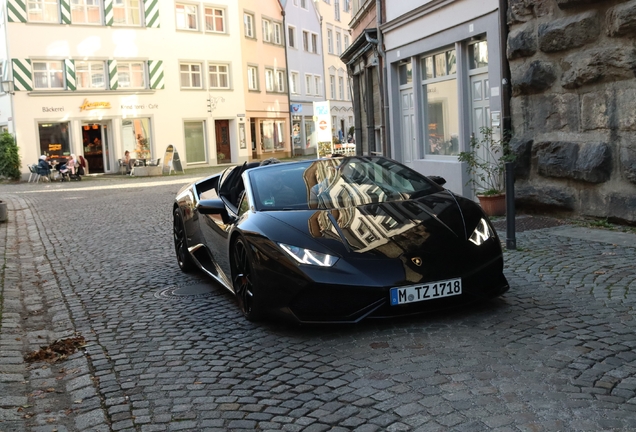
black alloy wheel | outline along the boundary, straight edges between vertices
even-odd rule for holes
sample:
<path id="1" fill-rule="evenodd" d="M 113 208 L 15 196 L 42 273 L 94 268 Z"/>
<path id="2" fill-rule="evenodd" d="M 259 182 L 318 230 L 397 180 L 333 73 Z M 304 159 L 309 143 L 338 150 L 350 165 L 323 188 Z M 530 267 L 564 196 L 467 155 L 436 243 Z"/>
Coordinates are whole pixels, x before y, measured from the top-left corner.
<path id="1" fill-rule="evenodd" d="M 173 213 L 173 232 L 175 251 L 178 263 L 180 268 L 183 272 L 188 273 L 196 268 L 187 248 L 186 239 L 186 234 L 184 225 L 180 210 L 176 207 Z"/>
<path id="2" fill-rule="evenodd" d="M 233 245 L 232 256 L 232 279 L 234 291 L 243 314 L 248 321 L 256 321 L 260 319 L 261 313 L 258 303 L 257 292 L 255 289 L 255 276 L 252 269 L 251 256 L 248 245 L 243 238 L 238 238 Z"/>

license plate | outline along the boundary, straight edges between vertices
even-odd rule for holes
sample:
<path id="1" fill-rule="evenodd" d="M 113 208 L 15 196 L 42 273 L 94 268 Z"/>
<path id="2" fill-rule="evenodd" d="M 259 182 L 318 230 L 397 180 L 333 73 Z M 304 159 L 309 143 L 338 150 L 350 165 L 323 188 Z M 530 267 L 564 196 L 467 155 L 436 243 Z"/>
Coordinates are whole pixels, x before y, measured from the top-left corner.
<path id="1" fill-rule="evenodd" d="M 391 305 L 398 305 L 423 301 L 458 295 L 462 294 L 462 289 L 461 278 L 432 282 L 425 284 L 406 287 L 392 288 L 390 294 Z"/>

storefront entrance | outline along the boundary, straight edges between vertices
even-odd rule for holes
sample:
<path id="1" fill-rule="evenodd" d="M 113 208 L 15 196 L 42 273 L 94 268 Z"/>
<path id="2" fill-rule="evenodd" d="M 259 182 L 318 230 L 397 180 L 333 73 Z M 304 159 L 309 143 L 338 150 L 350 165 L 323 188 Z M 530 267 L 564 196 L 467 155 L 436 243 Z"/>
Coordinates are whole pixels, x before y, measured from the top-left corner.
<path id="1" fill-rule="evenodd" d="M 84 157 L 88 163 L 89 173 L 107 173 L 112 171 L 112 160 L 110 136 L 110 122 L 103 122 L 99 123 L 86 123 L 82 125 L 82 132 Z"/>

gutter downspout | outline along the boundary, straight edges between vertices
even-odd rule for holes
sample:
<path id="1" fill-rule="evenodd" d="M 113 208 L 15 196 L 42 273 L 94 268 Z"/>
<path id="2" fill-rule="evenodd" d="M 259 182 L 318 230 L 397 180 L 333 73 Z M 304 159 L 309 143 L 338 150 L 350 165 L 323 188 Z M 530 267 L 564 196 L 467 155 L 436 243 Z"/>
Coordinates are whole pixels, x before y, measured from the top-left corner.
<path id="1" fill-rule="evenodd" d="M 367 115 L 367 135 L 368 151 L 371 156 L 377 153 L 377 147 L 375 137 L 375 107 L 373 93 L 373 78 L 372 74 L 365 74 L 366 87 L 367 91 L 366 107 Z M 375 69 L 377 70 L 378 78 L 378 85 L 380 86 L 379 93 L 382 95 L 380 67 L 380 63 L 377 51 L 379 42 L 377 39 L 372 38 L 365 32 L 365 38 L 368 43 L 375 46 L 374 53 L 376 57 L 376 62 Z"/>
<path id="2" fill-rule="evenodd" d="M 499 0 L 499 17 L 500 39 L 501 63 L 500 65 L 502 78 L 501 86 L 502 90 L 502 138 L 505 152 L 510 153 L 509 143 L 511 136 L 512 127 L 510 110 L 511 98 L 511 79 L 510 68 L 507 56 L 508 22 L 507 23 L 508 0 Z M 506 162 L 505 167 L 506 205 L 506 248 L 512 250 L 516 250 L 515 215 L 516 217 L 514 182 L 515 182 L 514 173 L 515 162 Z"/>
<path id="3" fill-rule="evenodd" d="M 381 137 L 382 153 L 386 158 L 391 156 L 389 135 L 390 129 L 389 120 L 388 92 L 387 83 L 387 75 L 386 54 L 383 47 L 383 34 L 381 30 L 383 9 L 382 11 L 382 0 L 376 0 L 376 19 L 378 43 L 378 51 L 381 61 L 381 65 L 378 66 L 379 79 L 381 88 L 380 89 L 381 119 L 382 124 L 380 125 L 381 131 Z"/>

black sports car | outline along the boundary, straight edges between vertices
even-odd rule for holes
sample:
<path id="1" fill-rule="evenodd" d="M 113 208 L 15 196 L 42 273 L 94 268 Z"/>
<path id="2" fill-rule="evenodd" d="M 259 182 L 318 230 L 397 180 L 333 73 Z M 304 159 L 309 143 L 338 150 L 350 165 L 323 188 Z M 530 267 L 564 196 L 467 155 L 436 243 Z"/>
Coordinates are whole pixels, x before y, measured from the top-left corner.
<path id="1" fill-rule="evenodd" d="M 443 188 L 443 178 L 430 179 L 394 161 L 380 157 L 345 157 L 263 165 L 254 163 L 228 168 L 224 172 L 186 186 L 177 195 L 173 209 L 175 250 L 180 268 L 186 273 L 198 267 L 236 295 L 244 316 L 250 320 L 277 315 L 287 316 L 300 322 L 356 322 L 366 318 L 409 314 L 498 296 L 510 288 L 503 274 L 503 261 L 500 241 L 489 220 L 478 205 Z"/>

